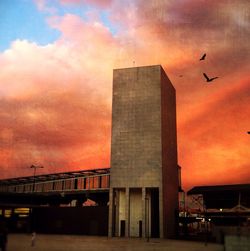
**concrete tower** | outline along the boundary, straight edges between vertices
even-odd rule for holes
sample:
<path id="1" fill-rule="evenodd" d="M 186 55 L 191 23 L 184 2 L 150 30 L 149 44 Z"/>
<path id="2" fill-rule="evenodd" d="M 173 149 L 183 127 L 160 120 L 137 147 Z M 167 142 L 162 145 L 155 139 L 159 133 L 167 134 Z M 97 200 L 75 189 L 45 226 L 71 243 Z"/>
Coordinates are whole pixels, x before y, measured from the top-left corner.
<path id="1" fill-rule="evenodd" d="M 177 155 L 176 120 L 176 105 L 175 90 L 163 69 L 160 65 L 121 69 L 115 69 L 113 73 L 113 93 L 112 116 L 111 163 L 111 169 L 109 219 L 109 236 L 144 237 L 174 237 L 176 228 L 176 216 L 178 208 L 178 178 Z"/>

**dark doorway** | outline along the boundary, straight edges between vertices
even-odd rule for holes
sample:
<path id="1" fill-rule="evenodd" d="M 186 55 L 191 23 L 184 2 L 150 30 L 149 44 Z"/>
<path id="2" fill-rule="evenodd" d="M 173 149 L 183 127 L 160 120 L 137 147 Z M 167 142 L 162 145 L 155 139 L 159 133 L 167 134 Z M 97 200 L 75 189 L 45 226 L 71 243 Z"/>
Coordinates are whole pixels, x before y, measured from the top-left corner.
<path id="1" fill-rule="evenodd" d="M 142 221 L 140 219 L 139 224 L 139 236 L 141 239 L 142 235 Z"/>
<path id="2" fill-rule="evenodd" d="M 123 237 L 125 236 L 125 220 L 121 220 L 120 223 L 120 236 Z"/>
<path id="3" fill-rule="evenodd" d="M 157 188 L 152 188 L 150 189 L 151 195 L 151 237 L 153 238 L 157 238 L 161 237 L 159 235 L 159 189 Z"/>

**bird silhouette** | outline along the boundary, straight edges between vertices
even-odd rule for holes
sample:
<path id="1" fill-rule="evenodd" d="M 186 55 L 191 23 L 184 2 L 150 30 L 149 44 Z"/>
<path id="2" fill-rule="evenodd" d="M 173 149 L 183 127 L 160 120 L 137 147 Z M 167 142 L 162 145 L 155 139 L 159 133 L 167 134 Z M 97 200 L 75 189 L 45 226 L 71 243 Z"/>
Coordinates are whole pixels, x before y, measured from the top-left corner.
<path id="1" fill-rule="evenodd" d="M 211 82 L 216 79 L 219 77 L 216 77 L 210 78 L 205 74 L 207 73 L 203 73 L 204 77 L 205 77 L 207 82 Z"/>
<path id="2" fill-rule="evenodd" d="M 250 134 L 250 131 L 246 132 L 249 134 Z"/>
<path id="3" fill-rule="evenodd" d="M 207 53 L 203 54 L 204 55 L 200 58 L 200 62 L 202 60 L 205 60 L 206 54 Z"/>

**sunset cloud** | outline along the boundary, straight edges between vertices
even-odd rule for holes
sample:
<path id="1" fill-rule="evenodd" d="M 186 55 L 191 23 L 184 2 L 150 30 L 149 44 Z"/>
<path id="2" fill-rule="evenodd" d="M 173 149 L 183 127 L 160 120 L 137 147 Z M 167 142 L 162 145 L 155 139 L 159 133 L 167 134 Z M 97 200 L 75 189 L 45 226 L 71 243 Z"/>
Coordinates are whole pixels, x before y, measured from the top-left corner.
<path id="1" fill-rule="evenodd" d="M 161 64 L 175 87 L 177 95 L 177 114 L 179 163 L 182 167 L 184 188 L 189 188 L 193 185 L 250 182 L 250 176 L 247 172 L 249 151 L 249 136 L 244 132 L 249 131 L 249 108 L 250 98 L 248 65 L 249 59 L 249 42 L 250 37 L 249 4 L 245 1 L 203 1 L 193 0 L 145 1 L 97 1 L 79 0 L 73 1 L 61 0 L 52 5 L 50 1 L 36 0 L 39 11 L 47 11 L 46 22 L 50 28 L 60 32 L 59 38 L 43 46 L 36 42 L 20 39 L 13 41 L 11 47 L 0 54 L 0 125 L 2 177 L 22 175 L 30 175 L 29 165 L 37 163 L 46 166 L 45 172 L 66 171 L 109 166 L 110 148 L 112 81 L 112 69 L 146 65 Z M 84 8 L 82 17 L 72 12 L 61 13 L 58 8 L 73 6 Z M 203 72 L 220 78 L 210 84 L 205 82 Z M 206 51 L 206 61 L 200 62 L 199 58 Z M 100 16 L 105 9 L 106 23 Z"/>
<path id="2" fill-rule="evenodd" d="M 68 4 L 73 5 L 71 4 L 87 5 L 92 5 L 102 7 L 106 7 L 110 5 L 113 1 L 114 0 L 60 0 L 58 1 L 62 4 Z"/>
<path id="3" fill-rule="evenodd" d="M 180 152 L 184 153 L 179 159 L 185 163 L 184 175 L 187 176 L 192 172 L 192 180 L 188 181 L 190 184 L 195 181 L 195 183 L 202 185 L 202 183 L 221 183 L 222 179 L 225 183 L 230 183 L 233 179 L 235 183 L 247 182 L 250 180 L 250 176 L 247 171 L 249 158 L 249 139 L 246 133 L 249 123 L 248 119 L 250 115 L 249 110 L 247 107 L 250 100 L 250 93 L 249 78 L 241 81 L 235 86 L 231 85 L 230 81 L 227 83 L 231 86 L 214 94 L 207 96 L 206 101 L 198 107 L 193 107 L 191 116 L 185 121 L 186 115 L 183 116 L 183 121 L 179 123 L 178 131 L 181 136 L 179 139 Z M 227 175 L 222 175 L 225 171 Z"/>
<path id="4" fill-rule="evenodd" d="M 86 24 L 73 15 L 67 15 L 56 22 L 54 18 L 53 23 L 62 33 L 60 40 L 46 46 L 42 46 L 22 40 L 15 41 L 10 49 L 5 51 L 0 57 L 1 70 L 0 77 L 1 83 L 6 83 L 1 89 L 1 136 L 5 143 L 1 145 L 1 149 L 6 149 L 2 154 L 2 165 L 5 166 L 2 176 L 9 176 L 8 167 L 12 166 L 17 171 L 12 174 L 29 174 L 27 167 L 32 163 L 39 163 L 47 167 L 46 172 L 109 166 L 111 100 L 112 73 L 112 69 L 110 57 L 105 54 L 102 55 L 101 51 L 111 49 L 112 44 L 108 44 L 112 38 L 101 24 Z M 87 38 L 79 35 L 79 29 L 89 35 Z M 106 62 L 102 67 L 96 67 L 100 61 Z M 89 42 L 93 39 L 93 43 Z"/>

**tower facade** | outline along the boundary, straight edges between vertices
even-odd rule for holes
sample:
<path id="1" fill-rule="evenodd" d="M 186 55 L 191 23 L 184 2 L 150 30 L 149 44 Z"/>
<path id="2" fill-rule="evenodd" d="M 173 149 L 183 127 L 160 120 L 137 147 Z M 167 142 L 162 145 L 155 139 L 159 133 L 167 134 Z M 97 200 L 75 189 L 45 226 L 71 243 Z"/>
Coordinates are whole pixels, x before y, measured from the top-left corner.
<path id="1" fill-rule="evenodd" d="M 109 218 L 109 236 L 144 237 L 174 237 L 176 228 L 176 215 L 178 208 L 178 178 L 177 155 L 176 118 L 176 105 L 175 90 L 160 64 L 155 66 L 151 66 L 120 69 L 114 69 L 113 75 L 112 131 L 111 150 L 110 193 Z"/>

